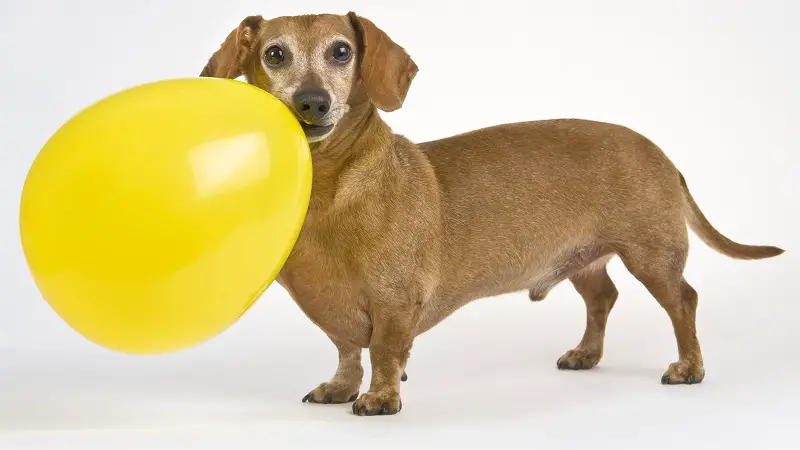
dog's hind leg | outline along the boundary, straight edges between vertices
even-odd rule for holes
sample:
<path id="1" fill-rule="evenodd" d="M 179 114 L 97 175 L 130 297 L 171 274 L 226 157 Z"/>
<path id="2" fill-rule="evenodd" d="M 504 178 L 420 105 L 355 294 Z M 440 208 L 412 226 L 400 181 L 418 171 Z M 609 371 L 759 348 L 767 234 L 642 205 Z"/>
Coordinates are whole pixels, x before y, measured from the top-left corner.
<path id="1" fill-rule="evenodd" d="M 696 311 L 698 303 L 696 291 L 687 283 L 682 274 L 688 251 L 688 242 L 668 243 L 654 245 L 652 240 L 649 245 L 628 245 L 619 254 L 628 269 L 649 291 L 667 312 L 672 322 L 677 342 L 679 358 L 677 362 L 671 364 L 661 378 L 662 384 L 691 384 L 700 383 L 705 375 L 701 350 L 696 331 Z"/>
<path id="2" fill-rule="evenodd" d="M 582 339 L 576 348 L 568 351 L 557 360 L 557 368 L 564 370 L 579 370 L 590 369 L 597 365 L 603 355 L 603 347 L 607 318 L 617 299 L 619 293 L 607 272 L 605 264 L 600 265 L 592 265 L 570 278 L 574 287 L 583 298 L 586 306 L 586 328 Z"/>

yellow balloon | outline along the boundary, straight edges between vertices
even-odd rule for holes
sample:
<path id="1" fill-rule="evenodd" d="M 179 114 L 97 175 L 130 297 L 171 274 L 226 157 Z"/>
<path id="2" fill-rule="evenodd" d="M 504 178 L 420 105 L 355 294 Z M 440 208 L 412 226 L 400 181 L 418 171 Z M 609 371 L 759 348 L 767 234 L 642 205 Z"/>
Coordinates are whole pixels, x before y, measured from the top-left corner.
<path id="1" fill-rule="evenodd" d="M 265 91 L 239 81 L 208 78 L 194 78 L 155 82 L 119 92 L 78 113 L 50 138 L 31 166 L 23 190 L 20 209 L 20 230 L 25 256 L 36 285 L 57 314 L 85 338 L 107 348 L 125 353 L 155 354 L 187 349 L 215 336 L 237 321 L 274 280 L 296 241 L 307 210 L 311 187 L 311 159 L 307 141 L 299 123 L 285 105 Z"/>

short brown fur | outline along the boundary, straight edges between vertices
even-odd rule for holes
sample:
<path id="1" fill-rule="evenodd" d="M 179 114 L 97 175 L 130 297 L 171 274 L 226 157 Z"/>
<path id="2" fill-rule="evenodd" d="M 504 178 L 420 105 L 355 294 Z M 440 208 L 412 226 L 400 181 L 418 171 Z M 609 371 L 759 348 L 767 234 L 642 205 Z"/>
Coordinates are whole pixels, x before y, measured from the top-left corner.
<path id="1" fill-rule="evenodd" d="M 310 392 L 303 400 L 320 403 L 354 402 L 353 412 L 360 415 L 392 414 L 401 410 L 400 386 L 414 338 L 473 300 L 527 289 L 532 300 L 542 300 L 553 286 L 568 278 L 586 302 L 587 326 L 581 343 L 557 360 L 560 369 L 591 369 L 601 359 L 606 321 L 619 293 L 606 272 L 606 263 L 616 255 L 666 310 L 672 322 L 678 345 L 678 361 L 670 365 L 661 380 L 665 385 L 702 382 L 705 373 L 694 321 L 698 295 L 682 276 L 688 250 L 687 224 L 711 247 L 735 259 L 761 259 L 781 254 L 777 247 L 744 245 L 731 241 L 711 226 L 693 199 L 681 174 L 655 144 L 627 127 L 571 118 L 494 126 L 419 145 L 393 133 L 377 112 L 400 108 L 418 68 L 408 54 L 373 23 L 352 13 L 345 16 L 325 15 L 276 18 L 268 21 L 256 16 L 247 18 L 235 29 L 203 70 L 202 76 L 235 78 L 240 75 L 290 104 L 286 94 L 316 69 L 269 70 L 260 61 L 266 37 L 279 34 L 297 45 L 295 53 L 308 52 L 333 33 L 356 44 L 353 69 L 319 70 L 313 74 L 334 91 L 341 114 L 329 136 L 311 144 L 314 176 L 310 206 L 301 234 L 278 279 L 312 321 L 325 331 L 339 351 L 339 365 L 333 378 Z M 358 395 L 363 375 L 361 348 L 369 348 L 373 373 L 368 392 Z"/>

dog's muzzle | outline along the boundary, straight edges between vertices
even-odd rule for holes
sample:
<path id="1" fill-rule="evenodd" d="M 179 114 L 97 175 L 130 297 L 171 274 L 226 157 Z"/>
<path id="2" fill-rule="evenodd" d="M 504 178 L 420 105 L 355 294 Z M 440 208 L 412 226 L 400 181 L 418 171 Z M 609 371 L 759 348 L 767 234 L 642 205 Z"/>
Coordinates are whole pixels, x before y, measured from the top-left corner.
<path id="1" fill-rule="evenodd" d="M 331 106 L 331 98 L 327 91 L 323 89 L 311 88 L 301 90 L 295 93 L 293 97 L 293 107 L 300 119 L 302 127 L 308 139 L 320 138 L 330 133 L 335 124 L 326 124 Z"/>

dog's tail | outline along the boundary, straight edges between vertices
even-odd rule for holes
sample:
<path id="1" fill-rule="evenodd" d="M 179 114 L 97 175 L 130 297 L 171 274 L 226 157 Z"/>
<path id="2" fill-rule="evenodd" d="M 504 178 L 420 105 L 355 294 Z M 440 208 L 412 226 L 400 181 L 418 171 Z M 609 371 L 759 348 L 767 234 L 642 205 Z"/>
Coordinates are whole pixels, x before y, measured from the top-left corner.
<path id="1" fill-rule="evenodd" d="M 683 193 L 685 216 L 690 228 L 708 245 L 719 252 L 733 258 L 749 260 L 769 258 L 782 254 L 785 250 L 772 246 L 757 246 L 740 244 L 729 239 L 714 228 L 704 215 L 690 193 L 684 177 L 680 173 L 680 181 Z"/>

